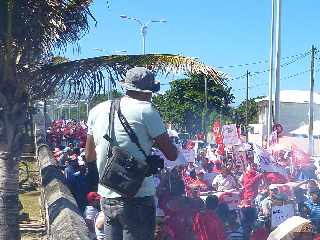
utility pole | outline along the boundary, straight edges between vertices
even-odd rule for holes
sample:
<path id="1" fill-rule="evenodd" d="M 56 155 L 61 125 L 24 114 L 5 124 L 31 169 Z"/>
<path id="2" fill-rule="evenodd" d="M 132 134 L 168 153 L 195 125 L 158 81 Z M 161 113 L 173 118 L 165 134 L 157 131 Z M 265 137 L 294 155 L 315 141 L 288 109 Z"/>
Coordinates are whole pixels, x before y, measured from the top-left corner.
<path id="1" fill-rule="evenodd" d="M 205 143 L 207 140 L 207 122 L 208 106 L 208 80 L 206 76 L 204 77 L 205 83 L 205 98 L 204 105 L 205 103 L 204 107 L 203 120 L 203 129 L 205 137 Z"/>
<path id="2" fill-rule="evenodd" d="M 79 100 L 77 103 L 77 121 L 80 122 L 80 109 Z"/>
<path id="3" fill-rule="evenodd" d="M 311 60 L 310 79 L 310 92 L 309 111 L 309 127 L 308 131 L 309 145 L 308 147 L 309 153 L 312 157 L 313 156 L 314 150 L 314 145 L 313 130 L 314 112 L 313 108 L 314 106 L 314 61 L 316 48 L 312 45 L 311 54 Z"/>
<path id="4" fill-rule="evenodd" d="M 276 124 L 279 123 L 280 119 L 280 74 L 281 48 L 281 18 L 282 4 L 282 0 L 277 0 L 277 27 L 276 32 L 277 30 L 276 50 L 276 57 L 275 76 L 275 119 L 274 119 Z"/>
<path id="5" fill-rule="evenodd" d="M 268 110 L 267 129 L 267 140 L 269 146 L 270 133 L 271 135 L 273 120 L 273 101 L 272 97 L 273 93 L 273 74 L 274 70 L 273 67 L 274 61 L 273 63 L 274 57 L 274 39 L 275 19 L 275 0 L 271 0 L 272 2 L 272 10 L 271 29 L 271 38 L 270 57 L 270 62 L 269 69 L 270 67 L 269 76 L 269 97 Z"/>
<path id="6" fill-rule="evenodd" d="M 249 123 L 248 114 L 248 109 L 249 93 L 249 79 L 250 73 L 247 69 L 246 76 L 246 131 L 245 129 L 246 136 L 246 140 L 248 143 L 248 127 Z"/>

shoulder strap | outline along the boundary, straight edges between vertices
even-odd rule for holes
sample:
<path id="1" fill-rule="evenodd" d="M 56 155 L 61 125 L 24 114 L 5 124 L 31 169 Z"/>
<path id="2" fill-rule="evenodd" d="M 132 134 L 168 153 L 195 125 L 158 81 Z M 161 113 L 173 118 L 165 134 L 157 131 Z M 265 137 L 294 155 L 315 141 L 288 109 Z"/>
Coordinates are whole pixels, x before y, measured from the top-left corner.
<path id="1" fill-rule="evenodd" d="M 106 140 L 110 142 L 110 146 L 114 145 L 115 140 L 114 137 L 114 124 L 115 108 L 116 102 L 114 101 L 117 101 L 118 100 L 112 101 L 111 102 L 109 116 L 109 121 L 108 132 L 103 136 Z"/>
<path id="2" fill-rule="evenodd" d="M 130 126 L 127 120 L 124 116 L 121 111 L 120 104 L 120 99 L 119 101 L 115 103 L 115 110 L 116 110 L 120 121 L 125 130 L 129 136 L 132 142 L 136 144 L 139 149 L 143 154 L 145 157 L 146 159 L 147 157 L 147 155 L 141 146 L 139 142 L 138 138 L 133 130 Z"/>

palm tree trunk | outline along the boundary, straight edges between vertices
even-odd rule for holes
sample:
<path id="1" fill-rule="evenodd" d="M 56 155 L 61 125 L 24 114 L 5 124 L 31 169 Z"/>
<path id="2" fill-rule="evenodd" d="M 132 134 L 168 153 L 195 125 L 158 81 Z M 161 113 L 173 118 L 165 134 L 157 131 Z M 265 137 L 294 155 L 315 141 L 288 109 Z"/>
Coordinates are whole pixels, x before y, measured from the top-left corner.
<path id="1" fill-rule="evenodd" d="M 6 150 L 6 145 L 1 143 L 0 148 L 0 239 L 11 239 L 13 240 L 20 239 L 20 234 L 18 220 L 18 215 L 19 211 L 18 204 L 18 162 L 10 156 L 10 155 Z"/>
<path id="2" fill-rule="evenodd" d="M 20 235 L 18 217 L 19 210 L 18 197 L 18 162 L 21 155 L 22 143 L 21 130 L 20 126 L 24 122 L 20 120 L 25 117 L 25 99 L 16 79 L 16 60 L 17 52 L 12 35 L 12 25 L 14 0 L 6 0 L 2 2 L 4 9 L 4 19 L 1 19 L 4 26 L 4 33 L 5 39 L 3 52 L 0 56 L 1 71 L 0 80 L 0 108 L 1 114 L 0 118 L 2 129 L 0 129 L 0 239 L 8 239 L 13 240 L 20 239 Z"/>

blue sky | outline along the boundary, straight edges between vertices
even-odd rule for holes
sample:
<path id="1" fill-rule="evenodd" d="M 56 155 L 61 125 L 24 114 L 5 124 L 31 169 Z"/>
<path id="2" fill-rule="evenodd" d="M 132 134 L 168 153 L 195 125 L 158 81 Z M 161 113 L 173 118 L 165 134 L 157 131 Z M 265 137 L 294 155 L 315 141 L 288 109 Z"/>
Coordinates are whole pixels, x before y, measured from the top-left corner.
<path id="1" fill-rule="evenodd" d="M 146 44 L 146 53 L 164 53 L 181 54 L 186 56 L 197 57 L 203 62 L 214 67 L 220 67 L 250 63 L 269 59 L 270 39 L 271 0 L 201 0 L 197 1 L 183 0 L 95 0 L 91 9 L 98 22 L 97 26 L 92 25 L 90 32 L 80 41 L 81 53 L 77 55 L 70 50 L 65 55 L 72 59 L 84 58 L 113 53 L 120 50 L 126 50 L 128 54 L 136 54 L 141 53 L 141 38 L 139 26 L 136 22 L 119 18 L 122 14 L 132 17 L 137 17 L 144 23 L 151 19 L 166 19 L 168 23 L 152 23 L 148 30 Z M 320 48 L 319 14 L 320 0 L 283 0 L 282 31 L 282 64 L 293 61 L 293 63 L 281 68 L 281 89 L 294 89 L 309 90 L 309 84 L 310 72 L 306 72 L 310 67 L 310 55 L 303 57 L 299 55 L 308 51 L 312 44 Z M 243 101 L 245 97 L 245 78 L 237 78 L 245 74 L 246 70 L 253 72 L 262 72 L 268 69 L 268 62 L 261 64 L 253 64 L 243 67 L 224 68 L 220 70 L 228 74 L 230 78 L 236 78 L 229 81 L 229 85 L 233 87 L 233 92 L 236 97 L 236 103 Z M 250 97 L 267 94 L 268 88 L 268 72 L 254 74 L 250 79 L 250 88 L 249 93 Z M 161 79 L 162 83 L 166 83 L 175 77 L 172 76 L 166 79 Z M 318 78 L 316 74 L 315 90 L 319 90 Z M 105 52 L 99 52 L 93 48 L 105 49 Z M 316 69 L 320 67 L 320 61 L 316 60 Z M 294 77 L 286 78 L 301 72 L 305 72 Z M 286 58 L 295 55 L 300 57 Z"/>

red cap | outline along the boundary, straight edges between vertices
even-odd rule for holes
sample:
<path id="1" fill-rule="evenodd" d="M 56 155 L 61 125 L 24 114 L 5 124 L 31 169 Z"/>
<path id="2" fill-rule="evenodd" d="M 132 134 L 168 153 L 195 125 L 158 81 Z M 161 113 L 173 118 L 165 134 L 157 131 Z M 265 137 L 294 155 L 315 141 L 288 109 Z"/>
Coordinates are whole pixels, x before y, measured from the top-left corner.
<path id="1" fill-rule="evenodd" d="M 86 197 L 87 197 L 88 202 L 90 203 L 94 201 L 100 201 L 101 196 L 96 192 L 89 192 Z"/>

